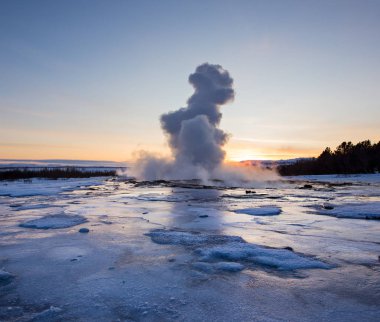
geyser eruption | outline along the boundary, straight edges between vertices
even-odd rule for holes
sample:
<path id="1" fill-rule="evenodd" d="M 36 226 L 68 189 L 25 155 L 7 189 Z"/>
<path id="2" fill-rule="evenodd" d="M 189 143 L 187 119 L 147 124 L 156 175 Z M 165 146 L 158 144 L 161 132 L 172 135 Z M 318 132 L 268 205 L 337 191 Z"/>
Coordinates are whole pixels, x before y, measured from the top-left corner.
<path id="1" fill-rule="evenodd" d="M 230 182 L 253 180 L 253 170 L 247 168 L 227 166 L 223 164 L 225 153 L 223 147 L 227 141 L 229 135 L 219 128 L 222 115 L 219 108 L 234 99 L 233 81 L 228 72 L 219 65 L 205 63 L 197 67 L 194 73 L 189 76 L 189 81 L 194 87 L 194 94 L 187 100 L 187 106 L 161 116 L 160 120 L 162 128 L 167 136 L 173 159 L 169 160 L 150 155 L 145 152 L 141 153 L 133 170 L 133 175 L 139 179 L 148 180 L 154 180 L 163 179 L 167 180 L 190 179 L 200 179 L 204 184 L 211 179 L 219 179 Z M 263 173 L 255 172 L 261 178 Z"/>
<path id="2" fill-rule="evenodd" d="M 222 115 L 220 111 L 220 106 L 234 99 L 233 81 L 228 72 L 219 65 L 205 63 L 197 67 L 194 73 L 189 76 L 189 82 L 193 85 L 195 92 L 187 101 L 187 106 L 161 116 L 161 126 L 168 138 L 168 142 L 172 152 L 173 160 L 168 160 L 143 153 L 136 163 L 136 177 L 146 180 L 167 179 L 199 179 L 206 181 L 223 162 L 225 155 L 223 147 L 228 138 L 228 134 L 218 128 Z"/>
<path id="3" fill-rule="evenodd" d="M 228 138 L 227 134 L 217 127 L 221 120 L 220 106 L 230 101 L 234 98 L 233 81 L 228 72 L 219 65 L 213 65 L 205 63 L 197 67 L 195 72 L 189 76 L 189 81 L 193 86 L 195 90 L 194 94 L 187 100 L 188 106 L 175 111 L 165 114 L 161 116 L 161 124 L 163 129 L 168 136 L 170 145 L 176 164 L 185 165 L 190 165 L 211 171 L 220 165 L 224 159 L 225 153 L 222 148 Z"/>

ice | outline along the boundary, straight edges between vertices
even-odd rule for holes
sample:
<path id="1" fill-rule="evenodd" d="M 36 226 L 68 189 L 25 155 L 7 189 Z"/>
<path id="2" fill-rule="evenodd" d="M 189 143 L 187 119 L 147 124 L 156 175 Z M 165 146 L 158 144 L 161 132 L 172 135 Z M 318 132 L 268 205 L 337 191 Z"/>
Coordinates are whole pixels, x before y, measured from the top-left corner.
<path id="1" fill-rule="evenodd" d="M 243 242 L 243 238 L 236 236 L 210 235 L 200 234 L 188 232 L 176 231 L 169 231 L 158 229 L 150 232 L 145 235 L 151 237 L 152 241 L 159 244 L 185 245 L 186 246 L 196 246 L 204 244 L 219 244 L 229 242 L 239 241 Z"/>
<path id="2" fill-rule="evenodd" d="M 32 318 L 28 321 L 33 322 L 47 322 L 59 320 L 58 317 L 60 312 L 62 312 L 62 309 L 58 307 L 51 306 L 51 307 L 41 312 L 34 314 Z"/>
<path id="3" fill-rule="evenodd" d="M 233 273 L 242 271 L 245 267 L 245 266 L 239 263 L 233 262 L 218 262 L 214 263 L 200 262 L 196 262 L 192 264 L 193 268 L 204 273 L 209 274 L 220 272 L 228 272 Z"/>
<path id="4" fill-rule="evenodd" d="M 292 179 L 299 181 L 304 180 L 321 182 L 334 183 L 380 183 L 380 173 L 375 174 L 346 174 L 316 175 L 294 176 L 286 177 Z"/>
<path id="5" fill-rule="evenodd" d="M 11 281 L 14 277 L 14 275 L 2 269 L 0 269 L 0 286 L 6 285 L 7 284 L 11 282 Z"/>
<path id="6" fill-rule="evenodd" d="M 253 216 L 270 216 L 279 215 L 281 212 L 281 208 L 272 206 L 260 206 L 262 207 L 252 208 L 247 208 L 234 210 L 235 213 L 252 215 Z"/>
<path id="7" fill-rule="evenodd" d="M 203 261 L 211 261 L 220 259 L 232 261 L 238 261 L 254 263 L 275 268 L 281 270 L 290 270 L 303 269 L 318 268 L 327 269 L 332 267 L 330 265 L 314 259 L 304 257 L 285 249 L 272 249 L 246 243 L 229 243 L 229 244 L 207 248 L 199 248 L 197 251 Z"/>
<path id="8" fill-rule="evenodd" d="M 380 199 L 380 181 L 374 176 L 293 178 L 274 182 L 247 183 L 247 187 L 195 189 L 194 184 L 167 183 L 163 185 L 147 184 L 139 185 L 123 179 L 97 179 L 10 181 L 0 183 L 0 268 L 6 273 L 0 273 L 0 321 L 202 321 L 207 318 L 216 321 L 377 321 L 380 314 L 379 289 L 380 221 L 342 219 L 341 214 L 378 214 Z M 252 216 L 234 210 L 267 211 L 274 207 L 282 215 Z M 33 225 L 44 229 L 29 229 L 20 227 L 20 223 Z M 90 234 L 79 234 L 80 228 L 89 228 Z M 306 184 L 311 184 L 313 189 L 298 189 Z M 62 225 L 69 228 L 47 229 Z M 248 189 L 256 193 L 246 193 Z M 71 228 L 72 224 L 82 224 Z"/>
<path id="9" fill-rule="evenodd" d="M 229 262 L 219 262 L 214 265 L 216 268 L 217 269 L 221 271 L 232 272 L 238 272 L 244 269 L 244 265 L 240 264 L 241 263 Z"/>
<path id="10" fill-rule="evenodd" d="M 339 218 L 364 219 L 375 219 L 380 220 L 380 201 L 376 202 L 353 203 L 334 205 L 330 205 L 330 207 L 322 206 L 317 206 L 317 213 L 323 215 L 333 216 Z M 333 209 L 326 209 L 331 208 Z"/>
<path id="11" fill-rule="evenodd" d="M 166 244 L 190 246 L 203 246 L 196 249 L 195 253 L 200 256 L 200 261 L 208 261 L 225 260 L 237 262 L 237 261 L 254 263 L 272 267 L 281 270 L 290 270 L 314 268 L 320 268 L 327 269 L 332 267 L 327 264 L 317 260 L 301 256 L 287 249 L 282 249 L 268 248 L 248 243 L 238 236 L 210 235 L 175 231 L 155 230 L 146 235 L 151 237 L 152 241 L 159 244 Z"/>
<path id="12" fill-rule="evenodd" d="M 44 196 L 54 195 L 66 191 L 71 191 L 78 188 L 83 187 L 99 184 L 106 179 L 98 176 L 98 178 L 80 179 L 60 179 L 56 180 L 40 179 L 21 180 L 11 181 L 4 181 L 0 182 L 0 196 L 7 196 L 16 197 L 31 196 L 46 195 Z"/>
<path id="13" fill-rule="evenodd" d="M 12 206 L 13 210 L 17 211 L 28 210 L 40 209 L 56 207 L 61 207 L 57 205 L 47 204 L 33 204 L 19 205 L 15 204 L 17 205 Z"/>
<path id="14" fill-rule="evenodd" d="M 31 220 L 25 222 L 20 224 L 20 227 L 28 228 L 43 229 L 55 229 L 66 228 L 78 225 L 87 222 L 87 220 L 85 217 L 78 215 L 70 215 L 63 213 L 54 214 Z"/>
<path id="15" fill-rule="evenodd" d="M 193 269 L 194 267 L 195 269 L 205 273 L 213 273 L 215 272 L 215 268 L 213 264 L 209 263 L 201 262 L 194 262 L 192 265 Z"/>

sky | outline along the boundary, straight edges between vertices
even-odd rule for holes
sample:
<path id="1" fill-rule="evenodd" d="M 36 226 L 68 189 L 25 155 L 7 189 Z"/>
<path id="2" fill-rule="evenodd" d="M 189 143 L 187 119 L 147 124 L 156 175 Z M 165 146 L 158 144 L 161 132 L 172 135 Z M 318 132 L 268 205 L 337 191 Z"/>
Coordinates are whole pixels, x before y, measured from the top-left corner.
<path id="1" fill-rule="evenodd" d="M 327 146 L 334 148 L 343 141 L 380 140 L 380 0 L 326 1 L 292 0 L 180 1 L 76 0 L 54 1 L 0 0 L 0 158 L 15 159 L 80 159 L 125 161 L 132 159 L 140 149 L 168 156 L 169 150 L 159 122 L 160 115 L 186 105 L 186 101 L 194 92 L 187 79 L 197 66 L 205 62 L 222 65 L 233 76 L 236 97 L 233 103 L 222 107 L 223 118 L 220 127 L 232 136 L 225 147 L 228 160 L 265 159 L 284 159 L 306 156 L 316 156 Z"/>

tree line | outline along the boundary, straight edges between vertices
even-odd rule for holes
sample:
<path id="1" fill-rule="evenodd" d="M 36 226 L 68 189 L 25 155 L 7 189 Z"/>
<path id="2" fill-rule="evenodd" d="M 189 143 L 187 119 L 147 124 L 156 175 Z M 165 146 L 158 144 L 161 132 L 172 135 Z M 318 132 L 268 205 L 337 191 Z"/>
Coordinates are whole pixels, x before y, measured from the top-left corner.
<path id="1" fill-rule="evenodd" d="M 0 172 L 0 180 L 15 180 L 20 179 L 43 178 L 51 179 L 68 178 L 85 178 L 105 176 L 116 176 L 116 170 L 93 170 L 83 171 L 83 170 L 71 167 L 67 167 L 65 168 L 45 168 L 36 170 L 32 169 L 19 169 L 19 168 L 1 171 Z"/>
<path id="2" fill-rule="evenodd" d="M 348 142 L 343 142 L 333 151 L 328 147 L 316 158 L 306 159 L 302 159 L 293 164 L 281 165 L 278 168 L 279 173 L 284 176 L 293 175 L 307 175 L 330 174 L 344 174 L 367 173 L 376 173 L 380 171 L 380 142 L 372 144 L 370 140 L 366 140 L 355 144 Z"/>

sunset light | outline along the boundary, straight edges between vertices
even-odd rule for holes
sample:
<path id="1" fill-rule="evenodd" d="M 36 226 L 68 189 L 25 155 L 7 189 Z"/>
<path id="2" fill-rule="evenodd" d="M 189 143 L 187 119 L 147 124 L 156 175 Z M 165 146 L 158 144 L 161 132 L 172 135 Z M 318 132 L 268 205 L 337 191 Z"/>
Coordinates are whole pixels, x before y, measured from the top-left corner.
<path id="1" fill-rule="evenodd" d="M 0 321 L 8 322 L 114 322 L 380 322 L 380 0 L 0 0 Z"/>

